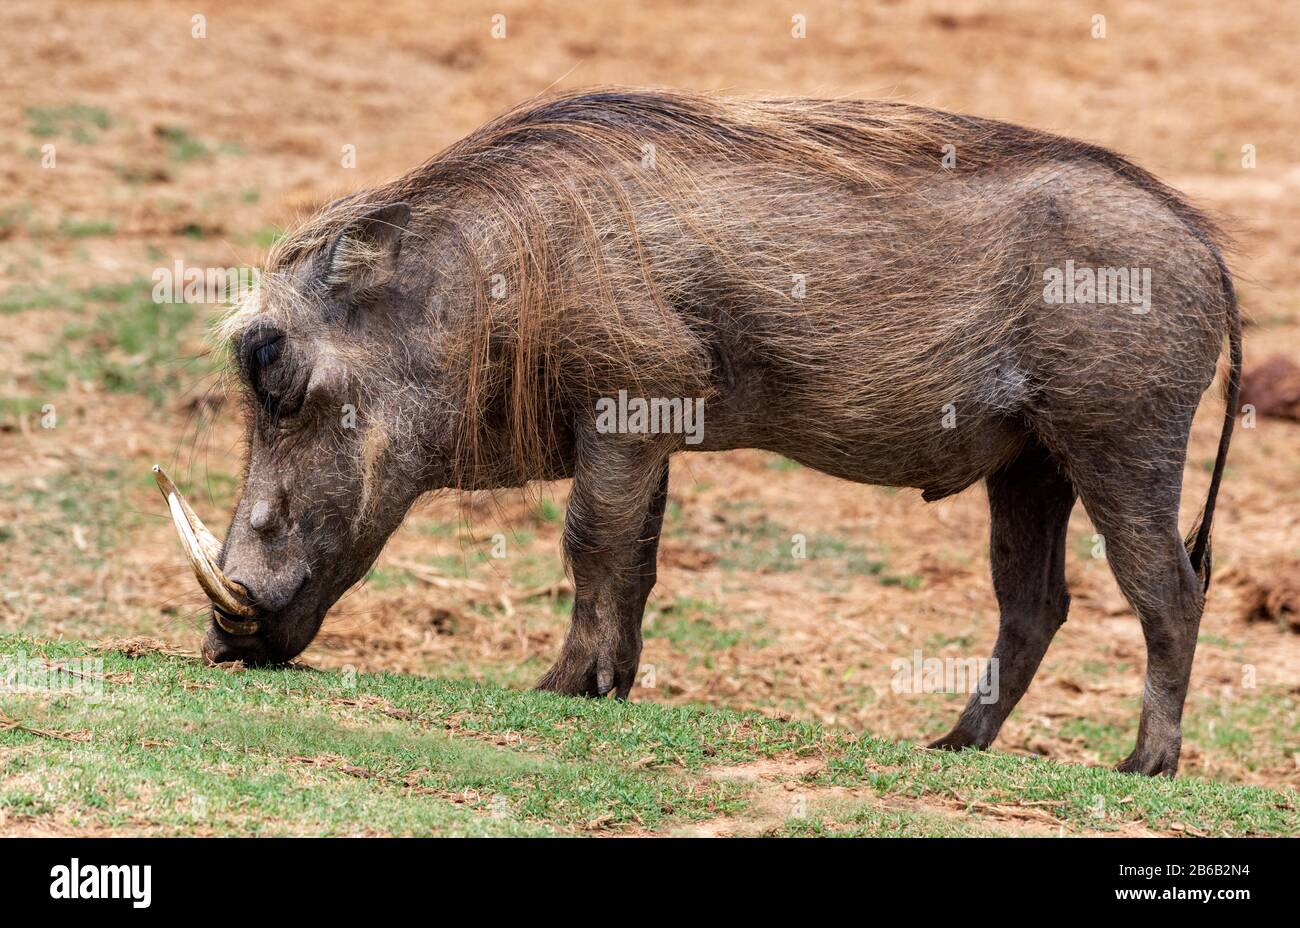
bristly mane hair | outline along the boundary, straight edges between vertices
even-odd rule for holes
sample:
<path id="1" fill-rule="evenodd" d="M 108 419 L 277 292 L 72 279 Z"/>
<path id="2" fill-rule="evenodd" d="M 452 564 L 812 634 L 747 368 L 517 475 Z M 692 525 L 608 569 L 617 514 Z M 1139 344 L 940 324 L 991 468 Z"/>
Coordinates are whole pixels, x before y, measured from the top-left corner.
<path id="1" fill-rule="evenodd" d="M 456 464 L 471 473 L 490 457 L 508 460 L 515 483 L 540 476 L 562 414 L 574 404 L 625 388 L 650 396 L 710 396 L 723 378 L 699 304 L 789 305 L 789 271 L 822 259 L 799 251 L 803 244 L 765 233 L 762 211 L 742 207 L 781 201 L 781 209 L 810 230 L 804 241 L 817 247 L 827 189 L 863 197 L 891 198 L 940 173 L 945 150 L 956 153 L 951 175 L 959 179 L 1026 166 L 1099 165 L 1154 196 L 1213 250 L 1217 233 L 1208 218 L 1147 172 L 1107 149 L 1019 127 L 890 101 L 746 99 L 663 91 L 604 89 L 529 101 L 498 117 L 405 176 L 334 203 L 280 240 L 269 254 L 264 281 L 327 247 L 349 222 L 381 205 L 406 201 L 413 210 L 410 251 L 430 228 L 448 228 L 472 279 L 456 292 L 464 301 L 449 349 L 464 389 Z M 982 349 L 1015 321 L 1003 294 L 986 294 L 987 305 L 972 305 L 970 287 L 939 282 L 920 295 L 901 270 L 875 269 L 873 283 L 896 283 L 890 298 L 952 305 L 948 325 L 977 370 Z M 874 344 L 891 337 L 918 362 L 900 392 L 921 402 L 940 397 L 951 387 L 925 358 L 926 346 L 900 331 L 869 335 Z M 839 351 L 856 333 L 832 325 L 824 333 L 805 321 L 786 343 L 791 364 L 814 364 Z M 870 233 L 869 219 L 837 211 L 835 229 Z M 850 383 L 838 398 L 805 396 L 814 423 L 819 403 L 857 403 Z M 718 197 L 719 177 L 746 188 L 746 202 Z M 822 309 L 846 298 L 852 280 L 821 296 Z M 828 268 L 841 277 L 858 274 L 846 257 Z M 708 270 L 726 269 L 731 289 L 721 291 Z M 1025 239 L 1026 229 L 998 229 L 1006 241 Z M 494 433 L 507 436 L 507 447 L 491 446 Z M 926 233 L 941 238 L 958 234 L 940 229 Z"/>

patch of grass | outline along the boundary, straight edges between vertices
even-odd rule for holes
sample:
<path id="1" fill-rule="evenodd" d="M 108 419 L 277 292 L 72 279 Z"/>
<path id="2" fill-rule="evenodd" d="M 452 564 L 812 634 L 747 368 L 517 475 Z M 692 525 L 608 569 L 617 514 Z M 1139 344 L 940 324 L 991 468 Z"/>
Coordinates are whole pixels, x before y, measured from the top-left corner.
<path id="1" fill-rule="evenodd" d="M 1104 564 L 1105 560 L 1104 553 L 1104 543 L 1096 531 L 1089 530 L 1074 536 L 1074 545 L 1076 556 L 1080 561 Z"/>
<path id="2" fill-rule="evenodd" d="M 16 427 L 20 419 L 27 419 L 41 412 L 46 402 L 38 397 L 14 396 L 12 397 L 0 397 L 0 423 Z"/>
<path id="3" fill-rule="evenodd" d="M 508 536 L 507 545 L 518 545 L 518 548 L 507 547 L 507 558 L 498 560 L 490 557 L 485 559 L 498 571 L 502 565 L 508 566 L 511 582 L 516 589 L 530 589 L 543 587 L 561 582 L 565 577 L 559 552 L 546 551 L 519 553 L 527 542 L 522 537 L 525 533 L 520 533 L 522 538 L 517 542 Z"/>
<path id="4" fill-rule="evenodd" d="M 238 494 L 239 478 L 234 474 L 222 471 L 210 465 L 205 471 L 202 478 L 195 477 L 188 469 L 177 473 L 175 480 L 183 495 L 192 502 L 205 505 L 209 508 L 225 511 L 233 508 Z"/>
<path id="5" fill-rule="evenodd" d="M 141 278 L 126 284 L 104 285 L 81 292 L 84 299 L 104 307 L 90 323 L 69 325 L 53 351 L 30 356 L 37 364 L 36 381 L 42 390 L 63 391 L 71 378 L 99 384 L 109 391 L 143 394 L 158 403 L 182 383 L 183 373 L 199 379 L 220 364 L 219 358 L 210 357 L 189 361 L 178 360 L 182 336 L 199 315 L 196 304 L 153 302 L 150 282 Z"/>
<path id="6" fill-rule="evenodd" d="M 765 515 L 745 518 L 752 506 L 745 503 L 729 507 L 736 518 L 729 519 L 727 535 L 709 546 L 718 556 L 723 569 L 732 571 L 787 572 L 802 569 L 805 564 L 828 565 L 834 573 L 849 577 L 868 576 L 885 586 L 899 586 L 909 590 L 920 589 L 924 579 L 914 574 L 897 574 L 889 571 L 887 561 L 870 553 L 865 546 L 832 536 L 797 532 Z"/>
<path id="7" fill-rule="evenodd" d="M 860 803 L 838 812 L 818 814 L 788 819 L 782 827 L 773 832 L 774 836 L 789 837 L 969 837 L 992 833 L 965 819 L 921 810 L 892 809 L 884 808 L 872 803 Z"/>
<path id="8" fill-rule="evenodd" d="M 768 459 L 764 465 L 766 469 L 778 472 L 787 472 L 796 471 L 802 469 L 802 465 L 788 458 L 780 456 L 773 456 Z"/>
<path id="9" fill-rule="evenodd" d="M 99 134 L 112 126 L 112 120 L 107 111 L 99 107 L 75 104 L 62 106 L 32 106 L 26 108 L 25 113 L 30 133 L 39 138 L 56 138 L 66 136 L 80 144 L 90 144 L 97 140 Z"/>
<path id="10" fill-rule="evenodd" d="M 915 799 L 927 796 L 955 801 L 970 813 L 977 813 L 979 805 L 1034 803 L 1033 808 L 1046 810 L 1067 829 L 1107 831 L 1132 822 L 1160 832 L 1179 824 L 1207 834 L 1232 836 L 1294 833 L 1300 826 L 1300 798 L 1291 790 L 1276 791 L 1185 777 L 1172 779 L 1120 774 L 1111 769 L 1054 763 L 1045 759 L 990 752 L 940 752 L 864 738 L 854 746 L 829 758 L 822 781 L 833 785 L 870 784 L 882 795 L 894 794 Z"/>
<path id="11" fill-rule="evenodd" d="M 370 589 L 381 590 L 410 587 L 418 583 L 415 577 L 407 571 L 400 568 L 395 568 L 376 566 L 371 569 L 367 575 L 364 582 Z"/>
<path id="12" fill-rule="evenodd" d="M 423 559 L 435 572 L 441 575 L 458 578 L 468 578 L 471 573 L 471 568 L 477 566 L 487 559 L 486 553 L 479 551 L 466 551 L 464 552 L 437 556 Z"/>
<path id="13" fill-rule="evenodd" d="M 533 519 L 540 524 L 558 524 L 563 522 L 564 516 L 564 508 L 552 500 L 547 498 L 537 499 L 533 509 Z"/>
<path id="14" fill-rule="evenodd" d="M 712 655 L 750 639 L 750 635 L 744 630 L 718 628 L 710 619 L 718 613 L 718 606 L 713 603 L 679 597 L 672 603 L 664 607 L 652 622 L 646 623 L 644 637 L 666 639 L 677 648 L 708 667 L 712 667 Z M 761 646 L 760 642 L 753 642 L 755 646 Z"/>
<path id="15" fill-rule="evenodd" d="M 744 518 L 748 506 L 732 506 L 733 514 L 738 518 L 728 518 L 726 536 L 709 546 L 719 555 L 719 562 L 724 570 L 787 572 L 798 568 L 800 559 L 795 557 L 795 533 L 765 515 L 760 515 L 756 518 Z M 804 543 L 805 554 L 811 558 L 816 548 L 811 539 L 806 539 Z"/>
<path id="16" fill-rule="evenodd" d="M 720 541 L 710 546 L 719 555 L 719 563 L 724 569 L 769 572 L 788 572 L 798 569 L 809 560 L 816 559 L 831 550 L 823 545 L 824 540 L 791 530 L 786 526 L 764 515 L 749 518 L 743 517 L 728 521 L 727 533 Z M 748 506 L 736 507 L 739 513 L 744 513 Z"/>
<path id="17" fill-rule="evenodd" d="M 911 591 L 915 591 L 923 587 L 924 581 L 922 577 L 914 573 L 898 574 L 882 573 L 877 575 L 878 582 L 885 586 L 898 586 Z"/>
<path id="18" fill-rule="evenodd" d="M 58 230 L 62 235 L 72 238 L 100 237 L 113 235 L 116 230 L 116 222 L 106 219 L 84 219 L 67 216 L 62 216 L 59 221 Z"/>
<path id="19" fill-rule="evenodd" d="M 84 311 L 88 304 L 123 304 L 138 296 L 142 285 L 140 280 L 94 285 L 74 291 L 57 283 L 40 287 L 29 284 L 14 284 L 0 296 L 0 315 L 40 309 L 60 309 L 78 313 Z"/>
<path id="20" fill-rule="evenodd" d="M 979 830 L 996 819 L 982 816 L 987 805 L 1029 805 L 1068 832 L 1109 830 L 1136 823 L 1164 832 L 1177 825 L 1211 834 L 1294 834 L 1300 827 L 1296 793 L 1192 779 L 1151 779 L 1002 753 L 943 753 L 743 713 L 562 697 L 401 675 L 272 670 L 229 673 L 188 658 L 149 654 L 135 659 L 104 653 L 102 695 L 45 692 L 6 694 L 5 713 L 21 724 L 0 733 L 0 806 L 9 821 L 34 821 L 61 831 L 88 826 L 135 832 L 233 834 L 535 834 L 637 829 L 664 834 L 718 816 L 742 819 L 753 811 L 752 783 L 708 775 L 708 768 L 790 757 L 817 757 L 820 767 L 801 776 L 812 816 L 774 825 L 776 833 L 939 834 Z M 58 660 L 86 655 L 85 645 L 0 635 L 0 666 L 19 655 Z M 838 807 L 821 800 L 827 786 L 870 791 L 882 800 Z"/>
<path id="21" fill-rule="evenodd" d="M 170 125 L 157 127 L 153 132 L 159 137 L 166 148 L 167 159 L 183 163 L 187 161 L 205 161 L 216 155 L 244 155 L 244 146 L 236 142 L 227 142 L 215 145 L 195 137 L 185 126 Z"/>
<path id="22" fill-rule="evenodd" d="M 962 653 L 969 653 L 973 646 L 973 640 L 971 636 L 967 635 L 952 636 L 941 633 L 936 633 L 928 638 L 924 643 L 925 651 L 932 654 L 942 651 L 952 646 Z"/>
<path id="23" fill-rule="evenodd" d="M 170 125 L 157 127 L 155 131 L 157 135 L 166 145 L 168 156 L 173 161 L 184 162 L 212 157 L 212 150 L 206 143 L 190 135 L 184 127 Z"/>
<path id="24" fill-rule="evenodd" d="M 40 309 L 60 309 L 77 311 L 82 308 L 83 302 L 76 294 L 59 287 L 38 287 L 28 284 L 14 284 L 0 296 L 0 313 L 5 315 Z"/>
<path id="25" fill-rule="evenodd" d="M 126 474 L 114 467 L 51 474 L 22 485 L 0 484 L 0 500 L 16 508 L 21 517 L 15 520 L 15 532 L 30 551 L 51 556 L 51 561 L 70 558 L 78 562 L 96 565 L 102 563 L 105 553 L 115 545 L 138 519 L 137 515 L 128 511 L 124 503 L 124 495 L 131 482 L 145 478 Z"/>
<path id="26" fill-rule="evenodd" d="M 1077 739 L 1090 749 L 1096 753 L 1101 762 L 1113 765 L 1125 757 L 1132 748 L 1133 734 L 1126 726 L 1080 718 L 1067 719 L 1060 727 L 1060 734 L 1062 738 Z"/>
<path id="27" fill-rule="evenodd" d="M 1242 649 L 1242 643 L 1237 641 L 1233 641 L 1224 637 L 1205 633 L 1198 634 L 1197 644 L 1228 648 L 1238 650 Z"/>
<path id="28" fill-rule="evenodd" d="M 286 230 L 277 226 L 266 226 L 256 232 L 252 237 L 252 242 L 262 248 L 270 248 L 284 236 Z"/>
<path id="29" fill-rule="evenodd" d="M 1084 661 L 1080 666 L 1081 672 L 1090 678 L 1107 677 L 1113 674 L 1118 675 L 1132 674 L 1134 667 L 1126 662 L 1111 663 L 1104 661 Z"/>
<path id="30" fill-rule="evenodd" d="M 452 539 L 456 538 L 458 534 L 458 524 L 454 521 L 448 520 L 422 519 L 412 519 L 410 523 L 419 534 L 429 537 Z"/>
<path id="31" fill-rule="evenodd" d="M 33 210 L 30 203 L 23 203 L 17 206 L 11 207 L 0 210 L 0 240 L 10 237 L 17 231 L 30 225 Z"/>
<path id="32" fill-rule="evenodd" d="M 146 183 L 155 183 L 171 181 L 172 176 L 170 170 L 161 166 L 141 166 L 132 164 L 118 163 L 113 166 L 114 173 L 124 182 L 129 185 L 134 186 Z"/>
<path id="33" fill-rule="evenodd" d="M 228 674 L 184 660 L 106 655 L 104 670 L 111 675 L 130 675 L 130 683 L 108 684 L 104 696 L 19 696 L 6 702 L 6 712 L 33 728 L 72 733 L 73 740 L 44 739 L 20 729 L 0 732 L 0 802 L 9 817 L 61 816 L 74 826 L 132 828 L 143 820 L 162 833 L 186 833 L 197 828 L 224 833 L 280 834 L 531 834 L 660 826 L 736 812 L 743 804 L 735 785 L 701 783 L 680 774 L 552 753 L 518 740 L 498 745 L 409 718 L 370 690 L 368 678 L 354 688 L 346 677 L 293 671 Z M 54 659 L 76 653 L 60 645 L 9 640 L 1 648 Z M 40 779 L 40 793 L 28 784 Z"/>
<path id="34" fill-rule="evenodd" d="M 1285 770 L 1292 766 L 1297 747 L 1296 720 L 1300 715 L 1300 699 L 1281 686 L 1264 689 L 1247 700 L 1228 700 L 1217 695 L 1212 698 L 1193 694 L 1194 705 L 1184 715 L 1185 742 L 1189 740 L 1213 745 L 1248 770 Z"/>

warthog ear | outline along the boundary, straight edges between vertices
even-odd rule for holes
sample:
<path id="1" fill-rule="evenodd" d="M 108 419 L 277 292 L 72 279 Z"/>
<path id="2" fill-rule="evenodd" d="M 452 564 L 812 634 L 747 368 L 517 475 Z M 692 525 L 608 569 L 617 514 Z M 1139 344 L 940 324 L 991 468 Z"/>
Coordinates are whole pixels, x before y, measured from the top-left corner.
<path id="1" fill-rule="evenodd" d="M 404 202 L 380 207 L 353 221 L 339 234 L 329 249 L 324 279 L 328 287 L 343 296 L 350 296 L 383 285 L 395 272 L 403 234 L 411 215 L 410 207 Z"/>

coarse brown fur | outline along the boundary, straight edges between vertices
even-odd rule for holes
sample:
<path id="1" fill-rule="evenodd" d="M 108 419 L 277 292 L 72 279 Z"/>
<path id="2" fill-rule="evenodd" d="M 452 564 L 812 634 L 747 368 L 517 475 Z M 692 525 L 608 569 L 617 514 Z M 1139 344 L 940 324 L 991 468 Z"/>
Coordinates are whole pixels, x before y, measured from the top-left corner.
<path id="1" fill-rule="evenodd" d="M 1181 712 L 1209 568 L 1210 524 L 1236 407 L 1241 327 L 1213 223 L 1150 174 L 1103 148 L 1006 124 L 896 103 L 840 100 L 744 100 L 661 91 L 603 90 L 533 101 L 508 112 L 404 177 L 332 204 L 281 241 L 269 257 L 258 301 L 225 322 L 251 399 L 249 475 L 226 549 L 227 572 L 270 603 L 265 640 L 231 643 L 214 631 L 213 652 L 280 658 L 308 643 L 329 605 L 363 574 L 413 499 L 436 487 L 489 488 L 573 476 L 564 550 L 576 583 L 574 621 L 561 657 L 541 685 L 566 692 L 628 695 L 640 654 L 640 614 L 650 588 L 671 452 L 762 447 L 849 480 L 920 488 L 931 501 L 987 480 L 993 516 L 994 579 L 1004 614 L 997 649 L 1005 692 L 992 706 L 973 702 L 943 746 L 987 746 L 1026 687 L 1067 607 L 1060 551 L 1062 529 L 1077 494 L 1105 537 L 1112 568 L 1142 620 L 1152 658 L 1138 746 L 1125 769 L 1171 773 L 1177 764 Z M 1175 534 L 1188 427 L 1226 335 L 1233 360 L 1224 433 L 1204 517 L 1183 546 Z M 593 424 L 595 404 L 622 391 L 634 397 L 701 398 L 708 417 L 698 446 L 677 434 L 607 434 Z M 1045 299 L 1045 273 L 1070 261 L 1079 267 L 1149 269 L 1149 309 L 1116 302 L 1059 303 Z M 277 530 L 254 532 L 244 525 L 253 498 L 277 501 Z M 290 538 L 303 555 L 298 569 L 273 568 L 270 551 Z M 278 336 L 283 358 L 258 366 L 257 347 Z M 346 404 L 362 422 L 341 429 L 330 416 Z"/>

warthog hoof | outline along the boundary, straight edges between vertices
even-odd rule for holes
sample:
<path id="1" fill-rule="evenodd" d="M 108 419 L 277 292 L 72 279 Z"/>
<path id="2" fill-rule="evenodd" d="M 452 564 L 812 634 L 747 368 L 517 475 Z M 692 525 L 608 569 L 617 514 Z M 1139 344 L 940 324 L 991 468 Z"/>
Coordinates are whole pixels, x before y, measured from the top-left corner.
<path id="1" fill-rule="evenodd" d="M 1144 751 L 1137 749 L 1115 767 L 1118 772 L 1135 773 L 1150 776 L 1166 776 L 1173 777 L 1177 772 L 1180 751 L 1178 746 L 1162 750 Z"/>
<path id="2" fill-rule="evenodd" d="M 932 749 L 958 751 L 968 748 L 983 750 L 989 746 L 985 743 L 981 743 L 979 739 L 960 728 L 954 728 L 949 734 L 930 743 L 928 747 Z"/>
<path id="3" fill-rule="evenodd" d="M 627 698 L 634 683 L 640 654 L 617 655 L 613 645 L 597 647 L 596 653 L 574 654 L 566 650 L 536 685 L 536 689 L 578 696 L 603 697 L 613 692 L 616 698 L 622 700 Z"/>

